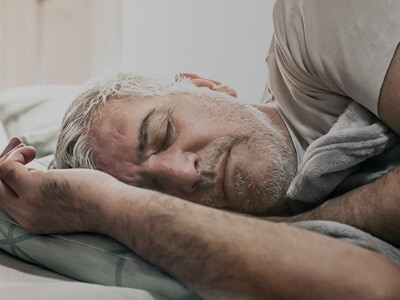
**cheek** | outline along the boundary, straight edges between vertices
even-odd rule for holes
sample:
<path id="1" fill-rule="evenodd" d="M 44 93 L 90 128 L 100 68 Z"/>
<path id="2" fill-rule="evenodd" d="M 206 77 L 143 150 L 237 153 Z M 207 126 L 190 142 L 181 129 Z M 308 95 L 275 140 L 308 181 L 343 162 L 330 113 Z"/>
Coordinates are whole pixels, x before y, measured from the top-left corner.
<path id="1" fill-rule="evenodd" d="M 207 114 L 202 114 L 197 111 L 189 110 L 184 117 L 177 118 L 174 120 L 178 137 L 176 141 L 177 142 L 185 143 L 189 142 L 197 144 L 198 146 L 206 144 L 218 137 L 221 130 L 221 126 L 217 122 L 212 116 L 207 116 Z"/>
<path id="2" fill-rule="evenodd" d="M 223 102 L 216 100 L 207 100 L 200 104 L 191 101 L 181 107 L 174 110 L 175 120 L 179 137 L 186 140 L 196 139 L 197 144 L 200 145 L 211 142 L 217 138 L 225 136 L 238 137 L 250 136 L 261 128 L 255 128 L 254 121 L 254 116 L 241 106 L 241 105 L 229 102 Z"/>

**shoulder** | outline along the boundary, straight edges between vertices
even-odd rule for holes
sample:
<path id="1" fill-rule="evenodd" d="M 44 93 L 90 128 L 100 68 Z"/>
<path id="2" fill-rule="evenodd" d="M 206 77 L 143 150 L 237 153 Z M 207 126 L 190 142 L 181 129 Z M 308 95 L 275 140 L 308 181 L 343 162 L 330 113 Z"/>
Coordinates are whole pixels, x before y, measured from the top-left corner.
<path id="1" fill-rule="evenodd" d="M 382 120 L 390 127 L 400 135 L 400 117 L 399 119 L 400 111 L 400 47 L 398 47 L 389 67 L 383 83 L 379 99 L 379 115 Z"/>

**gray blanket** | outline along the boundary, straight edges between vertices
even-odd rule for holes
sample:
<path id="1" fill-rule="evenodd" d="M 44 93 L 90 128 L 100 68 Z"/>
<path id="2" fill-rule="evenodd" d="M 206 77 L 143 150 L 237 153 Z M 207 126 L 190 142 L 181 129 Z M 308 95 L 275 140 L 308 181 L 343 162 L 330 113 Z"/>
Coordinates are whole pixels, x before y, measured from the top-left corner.
<path id="1" fill-rule="evenodd" d="M 400 164 L 400 138 L 381 121 L 365 108 L 353 102 L 339 118 L 337 122 L 328 133 L 312 143 L 306 151 L 298 172 L 290 186 L 287 193 L 287 200 L 298 214 L 311 205 L 317 205 L 329 199 L 344 193 L 379 178 Z M 400 250 L 385 242 L 350 226 L 333 222 L 319 221 L 305 221 L 293 225 L 315 231 L 347 241 L 381 253 L 387 256 L 400 265 Z"/>
<path id="2" fill-rule="evenodd" d="M 331 193 L 342 193 L 355 187 L 371 181 L 383 175 L 400 164 L 400 138 L 379 119 L 366 109 L 355 102 L 352 102 L 327 134 L 316 140 L 308 147 L 298 171 L 288 190 L 287 195 L 289 201 L 296 201 L 319 204 L 331 197 Z M 340 192 L 336 191 L 340 187 Z M 348 186 L 347 190 L 344 185 Z"/>

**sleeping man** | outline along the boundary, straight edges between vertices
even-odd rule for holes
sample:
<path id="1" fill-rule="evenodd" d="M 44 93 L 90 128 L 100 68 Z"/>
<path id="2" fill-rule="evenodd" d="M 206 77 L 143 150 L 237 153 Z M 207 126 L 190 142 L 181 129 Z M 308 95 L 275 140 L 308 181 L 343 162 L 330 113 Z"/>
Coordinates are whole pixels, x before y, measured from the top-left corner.
<path id="1" fill-rule="evenodd" d="M 326 137 L 350 104 L 358 102 L 361 110 L 375 115 L 392 130 L 395 137 L 400 133 L 400 52 L 397 48 L 400 36 L 399 1 L 311 0 L 288 1 L 278 0 L 274 9 L 275 36 L 268 58 L 270 101 L 264 105 L 243 105 L 234 101 L 234 91 L 213 81 L 189 74 L 172 83 L 157 79 L 123 73 L 92 81 L 72 104 L 64 119 L 55 156 L 55 167 L 61 170 L 39 171 L 24 166 L 35 158 L 35 150 L 14 137 L 0 157 L 0 207 L 29 231 L 36 233 L 95 232 L 113 237 L 205 298 L 228 299 L 272 299 L 277 298 L 322 299 L 394 299 L 400 296 L 399 240 L 400 218 L 400 168 L 396 167 L 380 178 L 334 198 L 326 199 L 300 214 L 287 196 L 288 187 L 295 180 L 312 144 Z M 328 220 L 329 225 L 345 226 L 347 231 L 361 232 L 390 250 L 392 256 L 368 246 L 364 247 L 308 230 L 306 224 Z"/>

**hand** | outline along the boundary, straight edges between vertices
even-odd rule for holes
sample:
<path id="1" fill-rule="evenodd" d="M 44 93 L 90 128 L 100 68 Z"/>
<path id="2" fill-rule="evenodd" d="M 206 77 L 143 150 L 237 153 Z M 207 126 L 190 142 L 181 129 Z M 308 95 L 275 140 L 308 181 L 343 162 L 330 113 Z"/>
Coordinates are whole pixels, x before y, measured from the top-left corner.
<path id="1" fill-rule="evenodd" d="M 23 143 L 21 139 L 17 137 L 13 137 L 10 141 L 9 143 L 0 155 L 0 159 L 6 155 L 9 152 L 15 148 L 20 145 L 23 145 Z"/>
<path id="2" fill-rule="evenodd" d="M 228 94 L 229 95 L 237 98 L 237 94 L 235 90 L 227 86 L 223 85 L 219 82 L 218 81 L 205 78 L 199 76 L 195 74 L 189 73 L 181 73 L 176 76 L 176 78 L 177 82 L 180 78 L 187 78 L 191 79 L 191 80 L 195 86 L 200 87 L 207 87 L 212 90 Z"/>
<path id="3" fill-rule="evenodd" d="M 34 160 L 36 153 L 35 148 L 24 146 L 19 139 L 12 139 L 0 157 L 0 208 L 13 218 L 24 228 L 31 232 L 40 234 L 65 232 L 86 231 L 102 232 L 102 225 L 106 226 L 105 218 L 100 214 L 111 207 L 105 202 L 113 192 L 108 193 L 115 183 L 122 184 L 112 177 L 99 171 L 80 169 L 42 171 L 28 168 L 24 165 Z"/>

